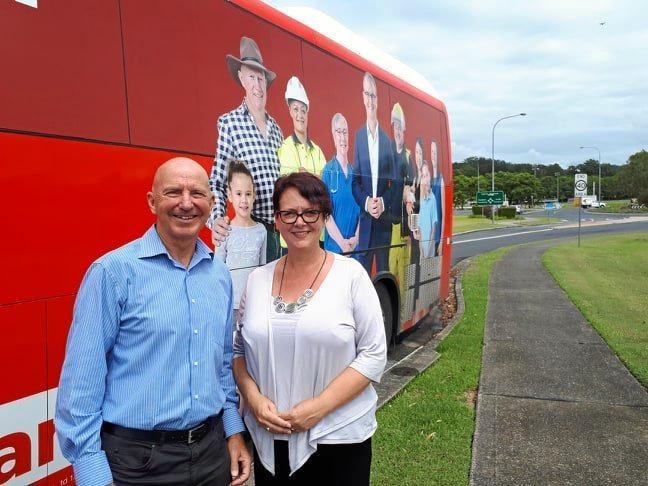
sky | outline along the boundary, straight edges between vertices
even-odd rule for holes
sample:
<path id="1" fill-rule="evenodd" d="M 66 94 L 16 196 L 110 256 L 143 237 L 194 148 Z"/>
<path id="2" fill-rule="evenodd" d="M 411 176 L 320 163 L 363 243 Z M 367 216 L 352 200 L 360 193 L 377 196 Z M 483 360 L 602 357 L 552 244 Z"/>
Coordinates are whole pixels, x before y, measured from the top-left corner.
<path id="1" fill-rule="evenodd" d="M 509 162 L 551 164 L 556 162 L 564 167 L 598 157 L 596 150 L 580 150 L 579 146 L 595 146 L 600 149 L 602 163 L 624 164 L 630 155 L 648 146 L 648 2 L 641 0 L 539 0 L 535 1 L 467 0 L 358 1 L 338 0 L 266 0 L 275 7 L 307 6 L 320 10 L 368 40 L 372 44 L 421 73 L 435 88 L 449 111 L 454 162 L 461 161 L 470 156 L 491 156 L 491 129 L 498 118 L 526 111 L 527 116 L 501 121 L 495 130 L 495 157 Z"/>

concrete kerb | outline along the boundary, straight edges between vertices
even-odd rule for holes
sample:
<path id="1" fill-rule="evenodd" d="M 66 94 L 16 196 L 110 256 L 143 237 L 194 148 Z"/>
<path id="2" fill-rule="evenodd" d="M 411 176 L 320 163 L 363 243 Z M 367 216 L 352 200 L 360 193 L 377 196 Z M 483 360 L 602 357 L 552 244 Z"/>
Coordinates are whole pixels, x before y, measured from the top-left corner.
<path id="1" fill-rule="evenodd" d="M 378 395 L 377 407 L 380 408 L 402 391 L 407 384 L 430 367 L 441 355 L 435 350 L 442 340 L 449 335 L 452 330 L 461 319 L 465 309 L 465 302 L 463 296 L 461 282 L 463 274 L 472 261 L 468 258 L 458 263 L 455 267 L 458 271 L 454 283 L 454 290 L 457 306 L 455 314 L 446 327 L 434 337 L 388 369 L 384 374 L 381 383 L 374 385 Z"/>

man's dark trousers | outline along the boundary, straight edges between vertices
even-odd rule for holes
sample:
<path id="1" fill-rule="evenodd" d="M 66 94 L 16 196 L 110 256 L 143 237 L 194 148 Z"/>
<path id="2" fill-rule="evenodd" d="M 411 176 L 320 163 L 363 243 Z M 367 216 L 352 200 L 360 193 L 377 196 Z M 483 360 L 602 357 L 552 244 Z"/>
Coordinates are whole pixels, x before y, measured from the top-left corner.
<path id="1" fill-rule="evenodd" d="M 202 485 L 225 486 L 231 484 L 230 461 L 223 429 L 222 420 L 218 419 L 207 434 L 201 440 L 189 444 L 185 442 L 151 442 L 128 439 L 110 434 L 105 431 L 101 433 L 102 447 L 106 453 L 114 481 L 115 486 L 138 485 Z"/>

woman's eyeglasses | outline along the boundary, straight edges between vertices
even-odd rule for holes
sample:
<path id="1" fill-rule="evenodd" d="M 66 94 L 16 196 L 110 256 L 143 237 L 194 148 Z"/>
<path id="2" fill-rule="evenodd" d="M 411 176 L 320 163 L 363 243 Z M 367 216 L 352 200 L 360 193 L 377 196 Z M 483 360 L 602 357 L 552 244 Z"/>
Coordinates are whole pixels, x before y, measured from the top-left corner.
<path id="1" fill-rule="evenodd" d="M 276 211 L 281 221 L 286 224 L 295 224 L 299 216 L 306 223 L 315 223 L 319 218 L 322 211 L 313 209 L 311 210 L 307 210 L 299 213 L 295 211 L 290 210 L 284 211 Z"/>

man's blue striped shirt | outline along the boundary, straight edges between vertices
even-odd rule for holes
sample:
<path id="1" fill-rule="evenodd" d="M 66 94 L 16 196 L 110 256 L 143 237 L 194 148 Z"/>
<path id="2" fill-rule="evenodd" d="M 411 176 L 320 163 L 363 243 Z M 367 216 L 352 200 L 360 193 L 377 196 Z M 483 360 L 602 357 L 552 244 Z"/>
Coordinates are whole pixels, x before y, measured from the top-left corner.
<path id="1" fill-rule="evenodd" d="M 137 429 L 152 430 L 156 429 L 177 430 L 190 428 L 222 410 L 226 436 L 245 430 L 237 409 L 238 400 L 231 368 L 232 350 L 232 285 L 228 270 L 220 261 L 214 262 L 207 246 L 199 239 L 188 269 L 171 258 L 153 226 L 141 238 L 105 255 L 92 264 L 85 277 L 77 296 L 58 393 L 55 422 L 63 455 L 74 464 L 76 484 L 105 486 L 113 480 L 105 454 L 101 449 L 100 430 L 103 421 Z"/>

